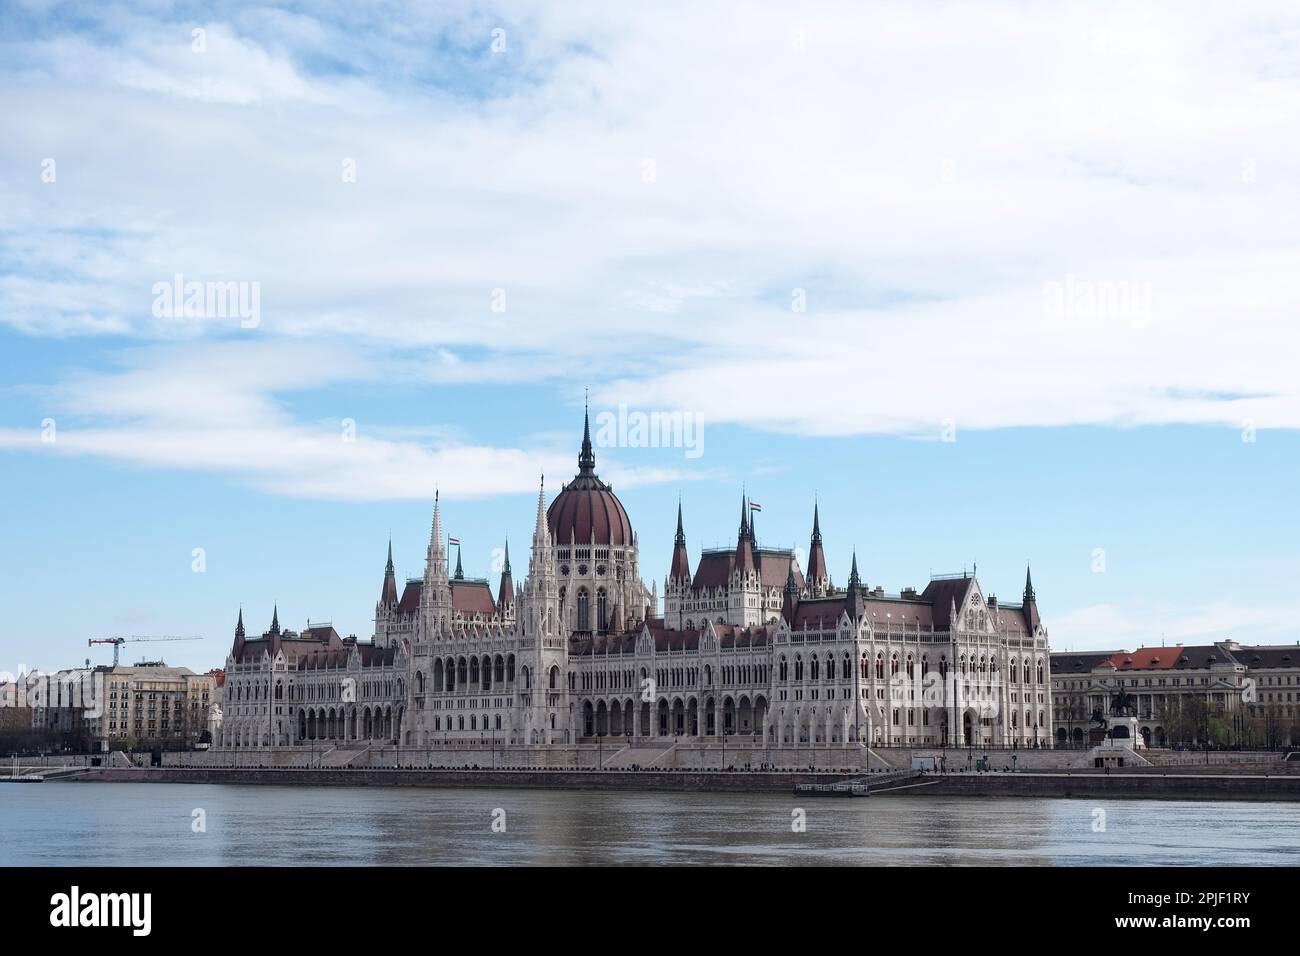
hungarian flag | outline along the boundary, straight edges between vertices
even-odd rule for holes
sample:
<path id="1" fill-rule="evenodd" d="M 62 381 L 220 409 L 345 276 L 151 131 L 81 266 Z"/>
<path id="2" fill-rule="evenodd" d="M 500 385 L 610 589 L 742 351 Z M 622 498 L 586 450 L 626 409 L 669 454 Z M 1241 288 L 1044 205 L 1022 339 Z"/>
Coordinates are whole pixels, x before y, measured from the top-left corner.
<path id="1" fill-rule="evenodd" d="M 756 511 L 761 512 L 762 506 L 756 502 L 750 501 L 750 511 Z"/>
<path id="2" fill-rule="evenodd" d="M 448 540 L 448 544 L 460 546 L 460 541 L 458 538 L 449 536 Z"/>

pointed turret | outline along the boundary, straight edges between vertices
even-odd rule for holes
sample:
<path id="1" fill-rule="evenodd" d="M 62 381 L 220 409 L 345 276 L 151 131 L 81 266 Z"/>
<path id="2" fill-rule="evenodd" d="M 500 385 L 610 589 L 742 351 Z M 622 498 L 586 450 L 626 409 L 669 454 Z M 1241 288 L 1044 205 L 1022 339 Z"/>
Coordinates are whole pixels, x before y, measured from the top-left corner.
<path id="1" fill-rule="evenodd" d="M 546 514 L 544 484 L 544 474 L 539 487 L 539 493 L 535 525 L 532 544 L 534 553 L 532 558 L 536 559 L 539 549 L 549 551 L 551 544 L 550 534 Z"/>
<path id="2" fill-rule="evenodd" d="M 457 561 L 454 576 L 454 580 L 460 581 L 464 580 L 464 576 L 462 568 L 461 557 L 461 547 L 458 541 L 457 544 Z"/>
<path id="3" fill-rule="evenodd" d="M 785 621 L 793 628 L 799 601 L 799 589 L 794 573 L 794 565 L 792 561 L 789 567 L 787 580 L 784 591 L 782 610 L 782 615 Z"/>
<path id="4" fill-rule="evenodd" d="M 823 547 L 819 523 L 819 507 L 815 501 L 813 526 L 809 554 L 808 567 L 805 575 L 810 595 L 814 597 L 820 597 L 825 595 L 829 589 L 829 577 Z"/>
<path id="5" fill-rule="evenodd" d="M 1023 597 L 1023 605 L 1026 622 L 1030 629 L 1031 633 L 1037 630 L 1041 625 L 1041 621 L 1036 604 L 1036 594 L 1032 582 L 1031 570 L 1027 564 L 1026 582 Z"/>
<path id="6" fill-rule="evenodd" d="M 383 609 L 395 606 L 398 602 L 398 597 L 395 579 L 395 568 L 392 555 L 391 537 L 388 546 L 388 553 L 384 579 L 381 594 L 380 605 Z"/>
<path id="7" fill-rule="evenodd" d="M 676 535 L 669 580 L 680 584 L 689 583 L 691 574 L 684 530 L 681 504 L 679 500 Z"/>
<path id="8" fill-rule="evenodd" d="M 514 590 L 510 560 L 508 538 L 505 543 L 504 564 L 499 587 L 497 602 L 498 612 L 504 615 L 505 609 L 512 605 L 514 600 Z"/>
<path id="9" fill-rule="evenodd" d="M 748 518 L 749 507 L 747 498 L 742 495 L 741 522 L 738 537 L 735 564 L 736 571 L 743 573 L 753 573 L 756 569 L 753 552 L 752 540 Z"/>
<path id="10" fill-rule="evenodd" d="M 235 630 L 235 638 L 242 641 L 245 637 L 245 627 L 242 615 L 242 605 L 239 610 L 238 618 Z"/>
<path id="11" fill-rule="evenodd" d="M 444 537 L 440 509 L 440 494 L 435 490 L 435 505 L 433 515 L 430 541 L 427 552 L 425 575 L 426 584 L 446 583 L 448 576 L 447 572 L 448 566 L 446 537 Z"/>
<path id="12" fill-rule="evenodd" d="M 271 636 L 278 636 L 282 633 L 278 619 L 278 603 L 274 606 L 273 613 L 273 619 L 269 633 Z"/>
<path id="13" fill-rule="evenodd" d="M 845 610 L 853 621 L 861 617 L 864 607 L 863 585 L 860 577 L 856 560 L 856 551 L 854 551 L 845 604 Z"/>

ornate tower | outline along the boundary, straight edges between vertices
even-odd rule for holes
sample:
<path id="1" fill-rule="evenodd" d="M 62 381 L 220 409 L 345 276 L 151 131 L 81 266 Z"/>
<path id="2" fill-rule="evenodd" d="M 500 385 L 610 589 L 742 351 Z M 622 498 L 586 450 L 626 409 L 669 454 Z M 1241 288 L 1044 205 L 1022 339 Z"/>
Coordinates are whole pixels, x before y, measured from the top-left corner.
<path id="1" fill-rule="evenodd" d="M 380 598 L 377 603 L 375 613 L 375 628 L 374 641 L 377 646 L 386 646 L 390 643 L 389 636 L 390 625 L 397 612 L 397 606 L 399 601 L 395 577 L 395 568 L 392 556 L 392 547 L 390 539 L 383 583 Z"/>
<path id="2" fill-rule="evenodd" d="M 521 637 L 520 662 L 527 672 L 517 676 L 523 724 L 522 739 L 531 744 L 571 742 L 567 676 L 568 637 L 561 625 L 558 572 L 547 517 L 543 479 L 539 492 L 528 574 L 517 614 Z"/>
<path id="3" fill-rule="evenodd" d="M 435 505 L 433 515 L 430 542 L 427 550 L 424 577 L 420 598 L 421 620 L 421 634 L 426 641 L 437 635 L 446 633 L 450 626 L 452 605 L 448 573 L 448 559 L 446 542 L 441 519 L 439 494 L 435 491 Z"/>
<path id="4" fill-rule="evenodd" d="M 734 563 L 730 578 L 728 601 L 728 622 L 742 626 L 753 626 L 763 623 L 762 591 L 754 555 L 752 536 L 749 520 L 749 504 L 747 498 L 742 497 L 741 518 Z"/>
<path id="5" fill-rule="evenodd" d="M 690 597 L 691 573 L 683 525 L 682 509 L 679 501 L 675 542 L 670 570 L 665 580 L 665 623 L 667 627 L 679 630 L 684 629 L 685 607 Z"/>

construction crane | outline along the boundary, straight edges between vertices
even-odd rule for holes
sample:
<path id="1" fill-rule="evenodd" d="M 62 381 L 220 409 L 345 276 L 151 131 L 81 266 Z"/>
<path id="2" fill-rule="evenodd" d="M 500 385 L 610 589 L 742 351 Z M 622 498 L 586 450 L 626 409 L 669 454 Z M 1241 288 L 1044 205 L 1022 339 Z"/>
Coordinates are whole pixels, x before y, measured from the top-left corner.
<path id="1" fill-rule="evenodd" d="M 159 636 L 155 637 L 139 636 L 115 636 L 101 639 L 89 639 L 88 646 L 93 646 L 99 644 L 113 644 L 113 666 L 117 667 L 119 663 L 119 651 L 122 644 L 130 642 L 159 642 L 190 641 L 203 640 L 197 636 Z"/>

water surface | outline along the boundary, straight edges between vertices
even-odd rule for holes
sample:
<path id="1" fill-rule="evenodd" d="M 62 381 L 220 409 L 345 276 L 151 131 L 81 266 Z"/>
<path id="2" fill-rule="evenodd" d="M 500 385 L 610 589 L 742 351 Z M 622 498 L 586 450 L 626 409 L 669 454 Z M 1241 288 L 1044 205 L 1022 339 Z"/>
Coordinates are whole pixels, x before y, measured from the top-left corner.
<path id="1" fill-rule="evenodd" d="M 49 782 L 37 785 L 0 785 L 0 865 L 500 865 L 504 864 L 1009 865 L 1300 865 L 1300 808 L 1291 803 L 959 797 L 876 797 L 864 799 L 812 799 L 781 795 L 634 793 L 528 790 Z M 792 813 L 800 808 L 806 813 L 806 833 L 792 832 Z M 193 832 L 194 810 L 203 810 L 207 832 Z M 492 832 L 497 811 L 504 811 L 505 832 Z"/>

